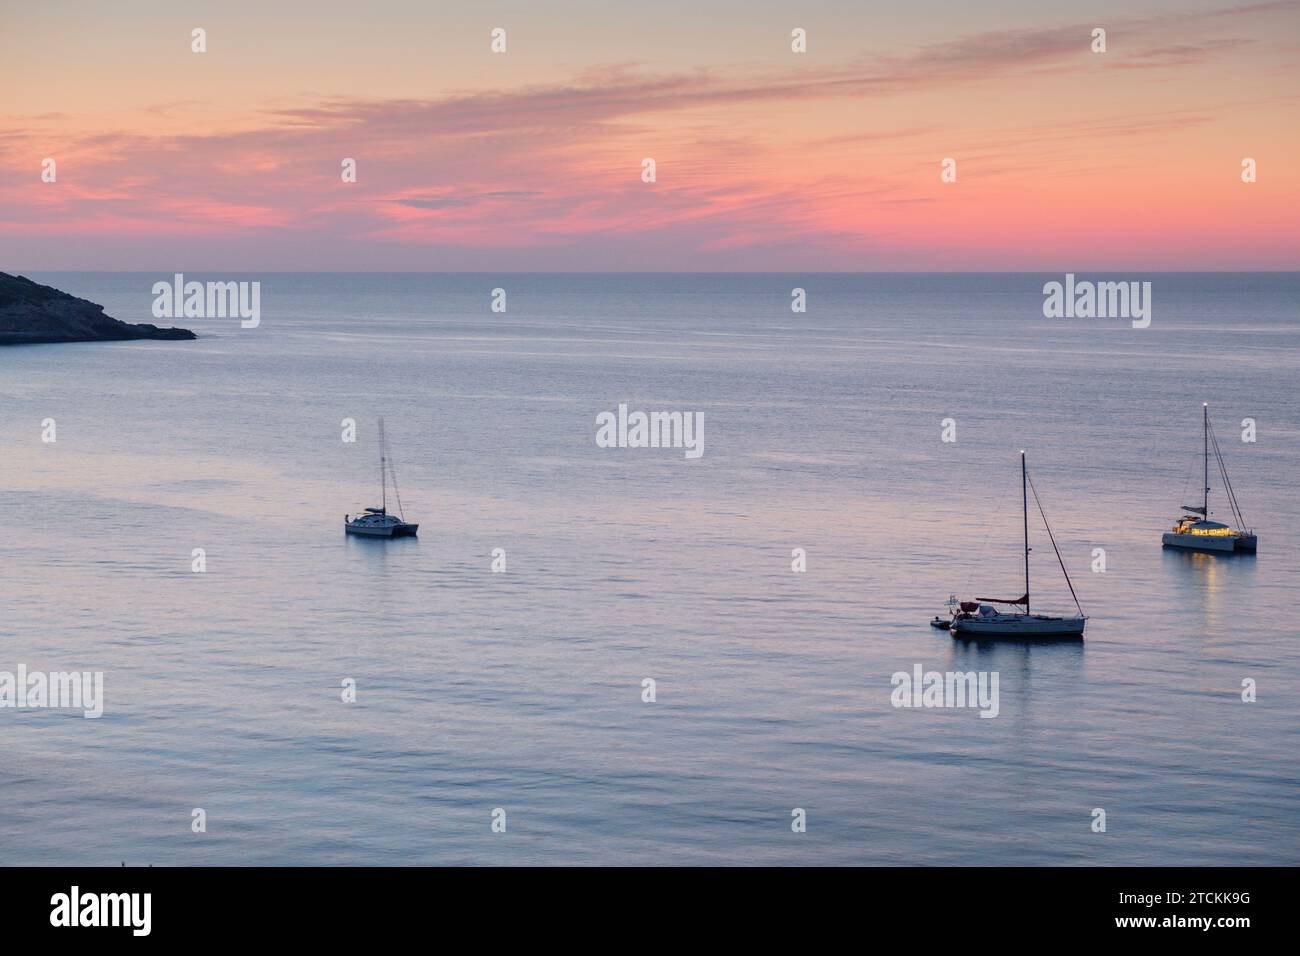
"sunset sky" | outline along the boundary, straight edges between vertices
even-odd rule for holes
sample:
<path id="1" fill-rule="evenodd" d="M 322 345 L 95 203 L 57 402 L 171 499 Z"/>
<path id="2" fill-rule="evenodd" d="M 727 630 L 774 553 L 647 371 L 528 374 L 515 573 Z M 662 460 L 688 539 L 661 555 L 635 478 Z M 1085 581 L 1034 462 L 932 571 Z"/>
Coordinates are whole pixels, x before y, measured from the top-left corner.
<path id="1" fill-rule="evenodd" d="M 1300 0 L 1236 4 L 1210 0 L 1069 3 L 1034 0 L 867 2 L 438 2 L 48 1 L 0 7 L 0 271 L 73 269 L 210 270 L 877 270 L 1300 269 Z M 806 29 L 808 53 L 791 53 L 791 29 Z M 207 53 L 190 52 L 193 27 L 207 30 Z M 490 51 L 492 28 L 506 29 L 507 53 Z M 358 182 L 341 182 L 343 158 L 357 159 Z M 943 158 L 957 160 L 957 182 L 940 182 Z M 1093 28 L 1106 28 L 1107 53 L 1091 52 Z M 1258 182 L 1242 183 L 1244 157 L 1257 160 Z M 641 182 L 642 158 L 655 158 L 657 182 Z M 56 160 L 57 182 L 41 181 L 44 158 Z"/>

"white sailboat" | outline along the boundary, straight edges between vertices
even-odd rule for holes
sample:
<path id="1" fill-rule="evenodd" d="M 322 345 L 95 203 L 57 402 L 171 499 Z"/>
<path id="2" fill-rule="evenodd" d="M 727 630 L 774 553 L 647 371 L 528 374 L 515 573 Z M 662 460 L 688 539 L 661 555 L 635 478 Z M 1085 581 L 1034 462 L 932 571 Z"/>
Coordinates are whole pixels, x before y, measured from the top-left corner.
<path id="1" fill-rule="evenodd" d="M 1023 512 L 1025 593 L 1021 598 L 1009 600 L 978 597 L 974 602 L 959 602 L 960 609 L 951 622 L 950 630 L 953 636 L 967 638 L 1057 639 L 1082 638 L 1087 617 L 1083 613 L 1035 489 L 1036 503 L 1078 611 L 1078 616 L 1053 616 L 1031 613 L 1030 596 L 1028 516 L 1027 497 L 1031 484 L 1028 479 L 1025 454 L 1022 449 L 1022 496 Z M 992 605 L 1004 605 L 1014 610 L 1000 610 Z M 1023 605 L 1023 613 L 1014 609 Z"/>
<path id="2" fill-rule="evenodd" d="M 1244 530 L 1244 523 L 1217 440 L 1208 419 L 1208 403 L 1203 403 L 1203 501 L 1201 506 L 1183 505 L 1184 514 L 1172 528 L 1162 536 L 1163 546 L 1212 553 L 1256 552 L 1257 548 L 1257 537 L 1253 531 Z M 1208 473 L 1209 451 L 1214 450 L 1228 501 L 1238 526 L 1237 530 L 1224 523 L 1211 520 L 1208 505 L 1209 482 Z"/>
<path id="3" fill-rule="evenodd" d="M 354 535 L 387 538 L 417 535 L 419 524 L 405 522 L 395 474 L 387 448 L 383 419 L 378 421 L 380 457 L 381 487 L 381 504 L 379 508 L 369 507 L 359 514 L 345 516 L 345 533 Z M 393 482 L 398 514 L 388 514 L 386 489 L 390 476 Z"/>

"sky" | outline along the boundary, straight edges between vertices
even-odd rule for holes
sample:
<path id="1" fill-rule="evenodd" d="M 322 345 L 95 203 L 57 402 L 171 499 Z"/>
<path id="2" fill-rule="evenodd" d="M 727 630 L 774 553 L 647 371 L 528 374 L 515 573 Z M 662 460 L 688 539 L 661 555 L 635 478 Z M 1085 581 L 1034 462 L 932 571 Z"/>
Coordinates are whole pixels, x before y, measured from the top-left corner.
<path id="1" fill-rule="evenodd" d="M 1300 1 L 1069 2 L 1016 0 L 875 2 L 452 0 L 418 2 L 97 0 L 0 1 L 0 271 L 94 270 L 443 271 L 881 271 L 1292 270 L 1300 268 Z M 806 30 L 806 53 L 791 51 L 794 29 Z M 206 30 L 206 52 L 192 52 L 193 29 Z M 505 52 L 492 52 L 493 29 L 505 30 Z M 346 158 L 356 160 L 356 182 L 342 181 Z M 1243 160 L 1254 159 L 1255 182 L 1242 182 Z M 1093 52 L 1095 28 L 1105 29 L 1105 52 Z M 943 181 L 943 160 L 955 160 L 955 181 Z M 654 159 L 655 181 L 643 182 L 644 159 Z"/>

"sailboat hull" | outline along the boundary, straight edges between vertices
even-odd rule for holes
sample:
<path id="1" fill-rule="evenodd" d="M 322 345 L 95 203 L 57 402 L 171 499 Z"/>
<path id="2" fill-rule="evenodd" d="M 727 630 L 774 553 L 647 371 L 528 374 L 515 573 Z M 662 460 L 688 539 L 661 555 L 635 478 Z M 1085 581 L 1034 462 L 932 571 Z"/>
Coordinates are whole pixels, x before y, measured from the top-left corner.
<path id="1" fill-rule="evenodd" d="M 1257 535 L 1227 535 L 1223 536 L 1199 535 L 1171 532 L 1165 532 L 1162 537 L 1163 546 L 1167 547 L 1211 553 L 1255 552 L 1257 548 Z"/>
<path id="2" fill-rule="evenodd" d="M 951 631 L 954 637 L 1031 639 L 1038 638 L 1082 638 L 1087 620 L 1082 617 L 1067 617 L 1057 618 L 1044 616 L 999 614 L 980 618 L 957 619 L 952 622 Z"/>
<path id="3" fill-rule="evenodd" d="M 419 525 L 405 523 L 380 526 L 370 526 L 358 525 L 352 522 L 345 521 L 345 531 L 349 534 L 367 537 L 389 538 L 409 536 L 417 536 Z"/>

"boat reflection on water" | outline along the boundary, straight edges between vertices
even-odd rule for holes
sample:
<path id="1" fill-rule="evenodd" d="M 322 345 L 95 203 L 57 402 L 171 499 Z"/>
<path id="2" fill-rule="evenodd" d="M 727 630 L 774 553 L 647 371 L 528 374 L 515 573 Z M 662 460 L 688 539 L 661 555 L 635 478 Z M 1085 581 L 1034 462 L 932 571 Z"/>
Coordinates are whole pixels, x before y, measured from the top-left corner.
<path id="1" fill-rule="evenodd" d="M 1081 639 L 1047 642 L 998 639 L 994 640 L 961 640 L 948 642 L 951 652 L 944 668 L 955 672 L 986 671 L 999 673 L 999 699 L 1000 717 L 1014 726 L 1017 739 L 1022 743 L 1035 739 L 1039 729 L 1047 726 L 1053 721 L 1065 702 L 1073 698 L 1086 683 L 1085 662 L 1085 641 Z"/>
<path id="2" fill-rule="evenodd" d="M 1177 605 L 1184 608 L 1202 607 L 1207 625 L 1219 615 L 1221 599 L 1226 606 L 1222 609 L 1228 610 L 1245 600 L 1254 582 L 1256 571 L 1256 554 L 1252 552 L 1236 552 L 1226 561 L 1224 555 L 1208 552 L 1166 548 L 1162 552 L 1162 564 L 1174 589 L 1172 593 Z"/>

